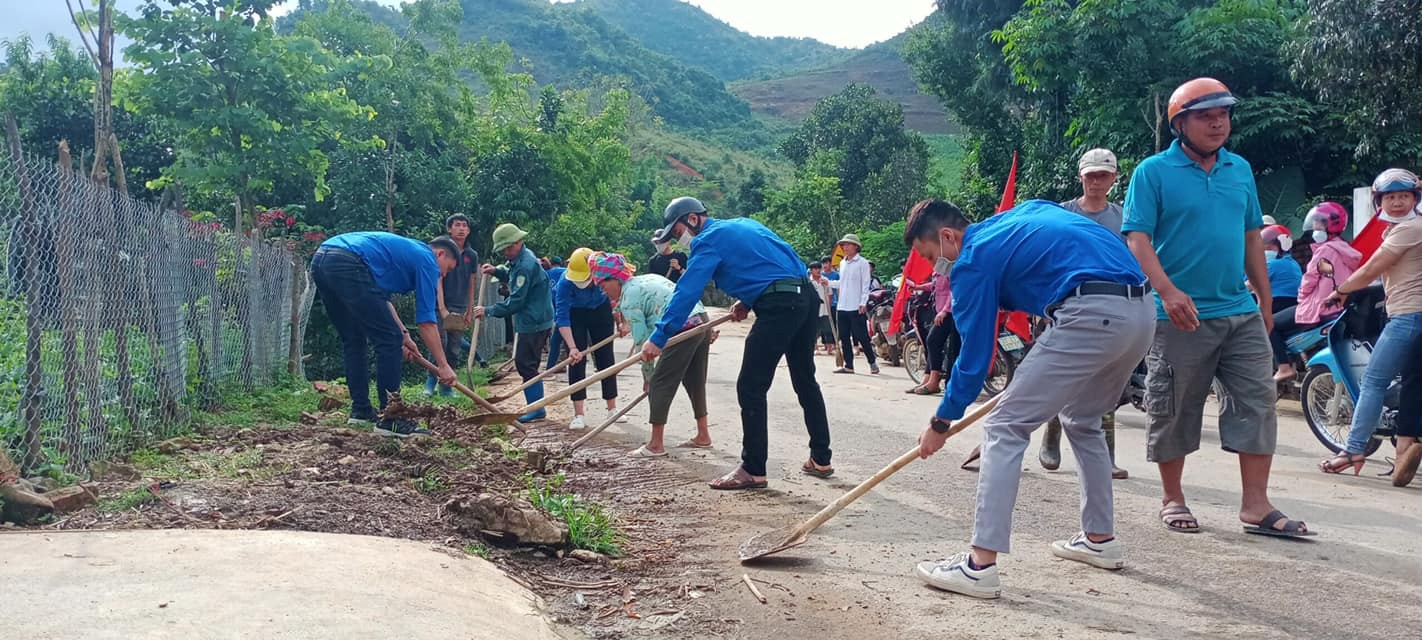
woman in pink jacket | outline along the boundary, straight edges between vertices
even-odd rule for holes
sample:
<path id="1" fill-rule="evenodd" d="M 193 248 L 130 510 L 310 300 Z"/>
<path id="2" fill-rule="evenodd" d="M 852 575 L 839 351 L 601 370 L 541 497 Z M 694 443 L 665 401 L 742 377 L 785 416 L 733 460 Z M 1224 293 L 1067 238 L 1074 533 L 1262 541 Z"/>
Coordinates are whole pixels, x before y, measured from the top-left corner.
<path id="1" fill-rule="evenodd" d="M 1276 381 L 1293 379 L 1297 373 L 1290 359 L 1286 343 L 1288 337 L 1302 331 L 1319 326 L 1340 313 L 1342 309 L 1328 304 L 1328 298 L 1341 282 L 1345 281 L 1358 267 L 1361 261 L 1361 254 L 1340 237 L 1347 226 L 1348 214 L 1342 205 L 1332 202 L 1323 202 L 1313 208 L 1305 218 L 1304 229 L 1313 231 L 1312 257 L 1304 272 L 1298 292 L 1298 305 L 1274 314 L 1274 328 L 1270 336 L 1278 369 L 1275 376 Z"/>

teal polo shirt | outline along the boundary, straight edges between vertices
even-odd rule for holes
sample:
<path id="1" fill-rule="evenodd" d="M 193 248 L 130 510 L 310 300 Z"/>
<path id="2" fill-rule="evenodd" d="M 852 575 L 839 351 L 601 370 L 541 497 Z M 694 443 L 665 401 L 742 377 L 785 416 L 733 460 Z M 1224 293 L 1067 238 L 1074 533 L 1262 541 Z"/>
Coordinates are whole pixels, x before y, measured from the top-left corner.
<path id="1" fill-rule="evenodd" d="M 1257 312 L 1259 308 L 1245 285 L 1245 231 L 1263 227 L 1262 212 L 1251 166 L 1244 158 L 1220 148 L 1216 164 L 1208 173 L 1185 153 L 1177 139 L 1168 149 L 1144 160 L 1133 172 L 1125 201 L 1122 233 L 1140 232 L 1149 235 L 1165 272 L 1173 283 L 1193 299 L 1202 320 Z M 1158 319 L 1168 318 L 1157 294 Z"/>

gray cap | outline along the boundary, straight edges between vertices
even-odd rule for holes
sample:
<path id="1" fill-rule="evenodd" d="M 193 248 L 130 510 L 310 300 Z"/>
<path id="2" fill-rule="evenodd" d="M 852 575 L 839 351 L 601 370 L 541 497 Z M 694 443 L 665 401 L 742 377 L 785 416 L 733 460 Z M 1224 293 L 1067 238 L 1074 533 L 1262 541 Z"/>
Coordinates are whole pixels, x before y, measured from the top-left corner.
<path id="1" fill-rule="evenodd" d="M 1084 153 L 1079 160 L 1079 175 L 1084 175 L 1089 173 L 1104 172 L 1118 173 L 1118 164 L 1116 156 L 1109 150 L 1102 148 L 1095 148 Z"/>
<path id="2" fill-rule="evenodd" d="M 707 214 L 707 209 L 698 199 L 691 197 L 680 197 L 671 201 L 664 211 L 663 220 L 664 228 L 653 238 L 655 243 L 669 242 L 672 238 L 672 229 L 676 223 L 689 214 Z"/>

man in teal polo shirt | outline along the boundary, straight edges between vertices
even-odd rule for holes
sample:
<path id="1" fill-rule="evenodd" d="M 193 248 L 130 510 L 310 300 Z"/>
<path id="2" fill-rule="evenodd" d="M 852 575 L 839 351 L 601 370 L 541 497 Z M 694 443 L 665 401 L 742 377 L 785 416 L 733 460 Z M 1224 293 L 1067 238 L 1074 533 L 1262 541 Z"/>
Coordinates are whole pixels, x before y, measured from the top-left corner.
<path id="1" fill-rule="evenodd" d="M 487 315 L 496 318 L 513 317 L 517 338 L 512 356 L 521 379 L 527 381 L 538 374 L 539 363 L 553 326 L 553 307 L 548 275 L 533 252 L 524 246 L 526 233 L 513 224 L 507 222 L 497 227 L 493 233 L 493 249 L 508 261 L 506 266 L 496 267 L 486 263 L 481 268 L 482 272 L 506 283 L 510 291 L 509 297 L 498 304 L 474 307 L 472 315 L 477 318 Z M 530 405 L 544 397 L 544 388 L 541 380 L 524 390 L 525 399 Z M 546 417 L 546 410 L 540 409 L 519 417 L 519 422 L 528 422 Z"/>
<path id="2" fill-rule="evenodd" d="M 1182 485 L 1185 457 L 1199 448 L 1204 404 L 1215 378 L 1222 388 L 1218 428 L 1222 448 L 1239 456 L 1243 491 L 1239 516 L 1247 532 L 1288 537 L 1311 534 L 1303 522 L 1291 520 L 1272 506 L 1266 491 L 1278 433 L 1269 336 L 1273 315 L 1261 312 L 1245 286 L 1246 276 L 1261 301 L 1272 299 L 1260 230 L 1264 222 L 1251 167 L 1246 160 L 1224 149 L 1235 99 L 1223 83 L 1206 77 L 1185 82 L 1170 98 L 1168 114 L 1176 139 L 1167 150 L 1144 160 L 1133 173 L 1126 199 L 1123 232 L 1157 294 L 1158 324 L 1148 362 L 1146 406 L 1150 419 L 1147 456 L 1160 467 L 1163 495 L 1160 517 L 1171 532 L 1194 533 L 1201 529 L 1186 503 Z"/>

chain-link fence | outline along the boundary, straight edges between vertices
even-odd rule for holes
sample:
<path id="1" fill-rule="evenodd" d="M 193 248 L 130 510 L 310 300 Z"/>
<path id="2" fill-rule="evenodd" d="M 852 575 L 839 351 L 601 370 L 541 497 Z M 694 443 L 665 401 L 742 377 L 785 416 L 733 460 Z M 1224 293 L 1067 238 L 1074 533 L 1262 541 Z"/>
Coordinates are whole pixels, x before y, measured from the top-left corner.
<path id="1" fill-rule="evenodd" d="M 280 240 L 262 239 L 262 232 L 241 234 L 124 196 L 56 164 L 8 149 L 0 153 L 0 372 L 0 446 L 29 474 L 56 468 L 79 474 L 88 464 L 183 431 L 193 410 L 215 406 L 220 388 L 229 385 L 261 385 L 283 375 L 301 376 L 302 339 L 315 291 L 302 261 Z"/>

